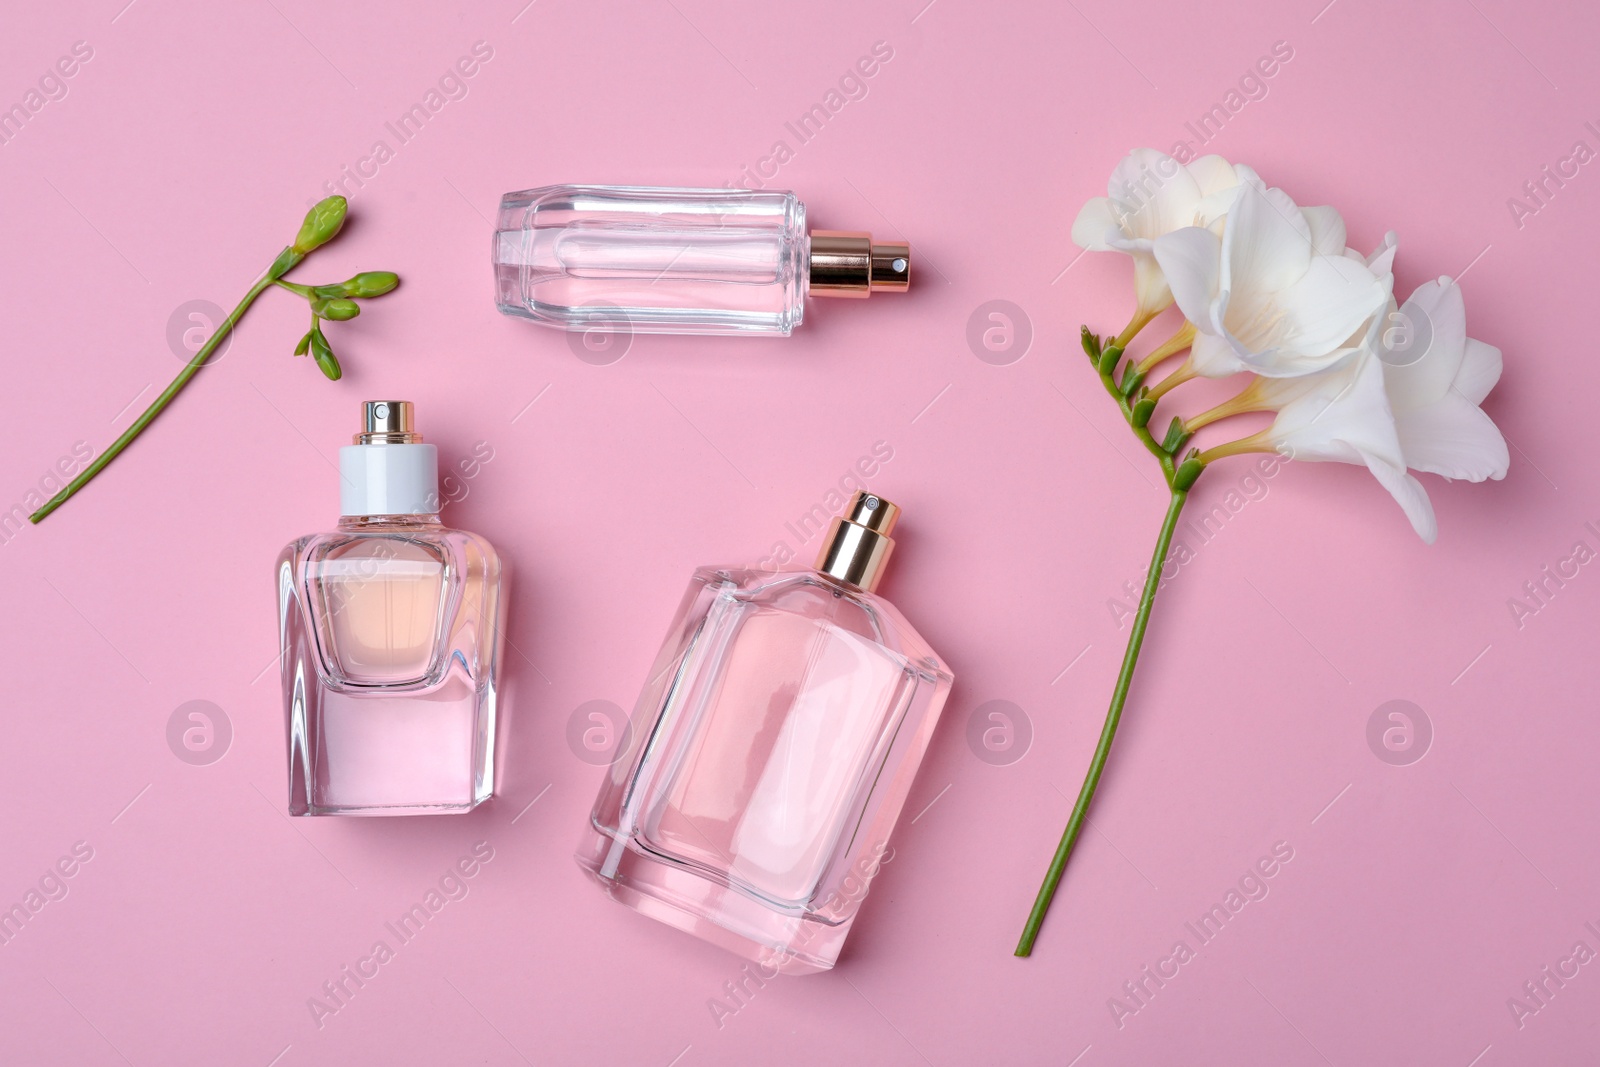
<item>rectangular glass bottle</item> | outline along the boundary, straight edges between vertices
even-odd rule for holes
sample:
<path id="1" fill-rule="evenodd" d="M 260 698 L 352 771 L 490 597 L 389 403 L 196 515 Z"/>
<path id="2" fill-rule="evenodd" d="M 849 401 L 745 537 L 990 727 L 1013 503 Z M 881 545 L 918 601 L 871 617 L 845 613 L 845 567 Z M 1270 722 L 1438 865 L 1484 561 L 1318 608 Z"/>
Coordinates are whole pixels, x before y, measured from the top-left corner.
<path id="1" fill-rule="evenodd" d="M 367 403 L 367 430 L 341 451 L 342 513 L 337 530 L 298 538 L 284 549 L 277 564 L 282 679 L 288 740 L 291 815 L 402 815 L 469 811 L 494 793 L 498 726 L 497 681 L 502 642 L 501 566 L 495 550 L 480 536 L 442 526 L 438 513 L 435 449 L 410 430 L 410 403 L 387 401 Z"/>
<path id="2" fill-rule="evenodd" d="M 502 198 L 492 248 L 497 307 L 504 313 L 575 332 L 789 335 L 804 320 L 806 296 L 865 297 L 874 292 L 905 292 L 910 284 L 910 248 L 902 242 L 875 242 L 864 232 L 806 231 L 806 208 L 793 192 L 774 190 L 710 189 L 585 185 L 554 185 L 508 193 Z"/>
<path id="3" fill-rule="evenodd" d="M 635 711 L 633 742 L 603 784 L 578 861 L 616 900 L 783 973 L 811 973 L 832 967 L 879 866 L 952 682 L 952 675 L 894 606 L 871 591 L 893 543 L 887 536 L 899 509 L 880 497 L 860 493 L 846 518 L 839 519 L 817 570 L 778 573 L 702 567 L 695 574 Z"/>

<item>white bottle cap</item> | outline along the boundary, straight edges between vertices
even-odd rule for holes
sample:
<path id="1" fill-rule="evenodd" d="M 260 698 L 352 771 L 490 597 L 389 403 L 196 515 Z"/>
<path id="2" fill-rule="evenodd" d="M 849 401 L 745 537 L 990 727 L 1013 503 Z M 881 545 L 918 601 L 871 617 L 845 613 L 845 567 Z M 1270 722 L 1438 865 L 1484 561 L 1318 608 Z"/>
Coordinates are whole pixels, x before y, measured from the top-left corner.
<path id="1" fill-rule="evenodd" d="M 437 472 L 437 447 L 423 442 L 421 435 L 413 431 L 413 404 L 407 401 L 368 401 L 363 406 L 365 430 L 354 437 L 355 444 L 340 448 L 340 516 L 411 515 L 437 513 L 440 509 Z"/>

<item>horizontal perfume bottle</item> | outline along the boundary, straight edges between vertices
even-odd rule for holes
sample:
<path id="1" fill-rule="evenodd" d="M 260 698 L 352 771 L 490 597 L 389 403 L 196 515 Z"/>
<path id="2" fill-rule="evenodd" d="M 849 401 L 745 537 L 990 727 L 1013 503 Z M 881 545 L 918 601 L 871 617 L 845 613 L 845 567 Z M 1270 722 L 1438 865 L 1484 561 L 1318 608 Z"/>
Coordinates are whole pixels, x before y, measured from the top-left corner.
<path id="1" fill-rule="evenodd" d="M 807 296 L 865 297 L 875 292 L 906 292 L 910 281 L 910 253 L 907 244 L 875 242 L 867 232 L 806 231 L 806 208 L 792 192 L 583 185 L 555 185 L 505 194 L 492 244 L 497 304 L 502 312 L 571 331 L 605 328 L 642 333 L 710 334 L 743 333 L 787 335 L 802 322 Z"/>
<path id="2" fill-rule="evenodd" d="M 756 961 L 768 972 L 809 973 L 832 968 L 879 866 L 952 682 L 952 675 L 895 607 L 873 592 L 890 553 L 898 508 L 881 497 L 861 492 L 834 525 L 815 569 L 783 572 L 709 568 L 697 569 L 635 709 L 631 748 L 614 764 L 600 792 L 576 859 L 613 898 L 643 913 Z"/>
<path id="3" fill-rule="evenodd" d="M 336 530 L 298 538 L 284 549 L 277 562 L 282 687 L 287 731 L 291 815 L 402 815 L 467 812 L 494 793 L 497 743 L 503 726 L 496 700 L 504 615 L 500 561 L 493 547 L 478 535 L 442 526 L 437 485 L 437 449 L 415 432 L 410 402 L 377 401 L 364 404 L 364 430 L 340 452 L 341 516 Z"/>

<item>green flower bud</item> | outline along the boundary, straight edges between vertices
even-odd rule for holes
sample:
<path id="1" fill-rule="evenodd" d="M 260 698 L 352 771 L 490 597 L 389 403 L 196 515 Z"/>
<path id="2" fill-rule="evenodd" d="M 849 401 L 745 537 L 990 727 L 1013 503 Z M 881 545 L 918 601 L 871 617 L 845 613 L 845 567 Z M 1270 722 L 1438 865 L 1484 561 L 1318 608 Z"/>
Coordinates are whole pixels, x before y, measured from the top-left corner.
<path id="1" fill-rule="evenodd" d="M 1170 453 L 1175 453 L 1181 446 L 1187 436 L 1184 432 L 1182 419 L 1175 416 L 1170 424 L 1162 444 L 1162 449 Z"/>
<path id="2" fill-rule="evenodd" d="M 368 271 L 356 275 L 341 285 L 341 295 L 358 298 L 371 298 L 381 296 L 395 289 L 399 282 L 398 274 L 386 271 Z"/>
<path id="3" fill-rule="evenodd" d="M 335 321 L 344 321 L 355 317 L 360 314 L 360 307 L 352 300 L 340 298 L 329 299 L 319 298 L 311 302 L 312 313 L 319 317 Z"/>
<path id="4" fill-rule="evenodd" d="M 293 251 L 303 256 L 320 247 L 338 234 L 344 222 L 347 211 L 347 199 L 342 196 L 330 196 L 320 201 L 308 211 L 298 234 L 292 246 Z"/>
<path id="5" fill-rule="evenodd" d="M 1086 325 L 1081 327 L 1080 341 L 1091 362 L 1098 363 L 1101 352 L 1100 338 L 1092 333 Z"/>
<path id="6" fill-rule="evenodd" d="M 309 345 L 310 351 L 318 366 L 329 380 L 339 380 L 343 373 L 337 360 L 320 328 L 313 328 L 309 335 Z"/>

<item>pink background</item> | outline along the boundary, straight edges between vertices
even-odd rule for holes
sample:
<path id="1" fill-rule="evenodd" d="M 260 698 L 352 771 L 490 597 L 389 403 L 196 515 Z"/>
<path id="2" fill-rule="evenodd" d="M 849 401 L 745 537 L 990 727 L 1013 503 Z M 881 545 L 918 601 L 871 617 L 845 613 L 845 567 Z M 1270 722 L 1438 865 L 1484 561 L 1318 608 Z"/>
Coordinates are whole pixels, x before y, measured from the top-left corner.
<path id="1" fill-rule="evenodd" d="M 1571 1064 L 1600 1056 L 1600 963 L 1589 963 L 1519 1028 L 1506 1002 L 1600 927 L 1594 649 L 1600 580 L 1585 566 L 1519 627 L 1507 602 L 1581 540 L 1600 548 L 1591 392 L 1600 384 L 1591 330 L 1600 176 L 1584 168 L 1519 227 L 1506 202 L 1583 140 L 1597 149 L 1593 14 L 1506 0 L 1047 4 L 997 6 L 956 0 L 769 6 L 717 0 L 459 5 L 97 2 L 12 6 L 0 47 L 0 105 L 15 103 L 80 40 L 94 55 L 0 152 L 0 307 L 9 332 L 0 417 L 0 509 L 22 503 L 79 440 L 100 451 L 181 366 L 168 321 L 192 299 L 229 306 L 292 234 L 306 202 L 357 160 L 480 39 L 494 57 L 353 196 L 349 230 L 293 276 L 315 282 L 391 267 L 404 287 L 329 334 L 348 371 L 336 385 L 290 354 L 305 312 L 288 293 L 268 293 L 225 354 L 109 472 L 47 522 L 0 544 L 8 734 L 0 753 L 0 903 L 19 901 L 79 841 L 94 855 L 0 953 L 0 1061 L 81 1064 L 621 1063 L 1150 1064 Z M 1163 593 L 1112 765 L 1034 959 L 1010 953 L 1096 738 L 1125 637 L 1107 603 L 1143 570 L 1165 500 L 1076 346 L 1079 323 L 1115 332 L 1132 308 L 1128 262 L 1071 247 L 1070 221 L 1129 147 L 1171 146 L 1279 40 L 1294 54 L 1206 148 L 1252 165 L 1303 204 L 1335 203 L 1363 249 L 1400 230 L 1399 292 L 1439 274 L 1465 274 L 1470 333 L 1505 349 L 1506 378 L 1487 405 L 1513 444 L 1510 477 L 1486 487 L 1429 482 L 1442 532 L 1429 549 L 1363 471 L 1297 464 L 1271 478 Z M 692 565 L 762 558 L 802 515 L 881 440 L 894 451 L 872 484 L 906 509 L 889 594 L 952 664 L 958 682 L 884 869 L 836 972 L 768 984 L 719 1025 L 711 1008 L 740 961 L 604 900 L 568 858 L 602 773 L 568 748 L 568 718 L 592 699 L 630 706 Z M 495 452 L 446 519 L 489 536 L 517 568 L 507 682 L 517 714 L 503 795 L 468 818 L 288 820 L 270 563 L 282 543 L 335 521 L 335 456 L 364 398 L 410 397 L 448 464 L 486 441 Z M 909 297 L 817 304 L 791 340 L 638 339 L 609 366 L 580 361 L 564 336 L 494 312 L 488 269 L 489 222 L 502 191 L 558 181 L 722 185 L 781 140 L 795 152 L 769 185 L 800 191 L 817 225 L 904 237 L 921 270 Z M 480 840 L 495 854 L 469 888 L 319 1029 L 306 1004 Z M 1119 1028 L 1107 1002 L 1171 947 L 1277 841 L 1294 850 L 1269 887 Z M 1368 718 L 1396 698 L 1420 706 L 1435 734 L 1424 760 L 1393 767 L 1368 748 Z M 965 338 L 969 316 L 995 298 L 1015 302 L 1031 321 L 1032 347 L 1003 366 L 979 360 Z M 187 700 L 213 701 L 234 731 L 223 759 L 191 766 L 168 748 L 168 717 Z M 975 708 L 1011 700 L 1032 722 L 1032 748 L 1008 766 L 981 762 L 966 739 Z M 810 144 L 784 130 L 880 40 L 894 55 Z M 1196 513 L 1241 484 L 1243 463 L 1206 475 Z"/>

